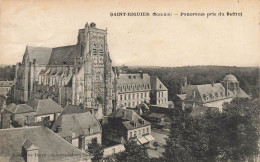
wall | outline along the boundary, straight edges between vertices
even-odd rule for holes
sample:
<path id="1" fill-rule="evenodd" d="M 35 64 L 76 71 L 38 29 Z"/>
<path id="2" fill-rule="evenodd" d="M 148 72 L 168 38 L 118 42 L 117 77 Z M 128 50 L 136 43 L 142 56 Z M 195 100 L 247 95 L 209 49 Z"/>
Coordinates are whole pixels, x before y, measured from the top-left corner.
<path id="1" fill-rule="evenodd" d="M 120 152 L 125 150 L 125 148 L 123 144 L 117 144 L 119 145 L 115 145 L 110 147 L 104 148 L 104 157 L 106 157 Z"/>
<path id="2" fill-rule="evenodd" d="M 44 117 L 46 117 L 50 116 L 50 121 L 53 121 L 54 119 L 54 114 L 50 114 L 46 115 L 36 116 L 36 122 L 41 122 L 43 120 L 40 118 Z"/>
<path id="3" fill-rule="evenodd" d="M 129 130 L 127 132 L 127 139 L 128 141 L 131 136 L 131 131 L 132 133 L 132 137 L 134 137 L 134 133 L 136 132 L 136 137 L 139 138 L 143 136 L 143 134 L 151 134 L 151 125 L 147 125 L 149 126 L 145 126 L 140 128 Z M 145 132 L 142 130 L 145 129 Z M 148 131 L 147 133 L 147 129 L 148 127 Z M 140 130 L 140 134 L 139 132 Z"/>
<path id="4" fill-rule="evenodd" d="M 219 108 L 219 109 L 222 113 L 223 106 L 222 106 L 224 102 L 229 102 L 234 98 L 227 98 L 229 99 L 225 99 L 212 102 L 208 103 L 205 104 L 205 106 L 211 107 L 215 107 Z"/>
<path id="5" fill-rule="evenodd" d="M 145 91 L 143 92 L 133 92 L 119 93 L 118 96 L 117 95 L 119 106 L 122 102 L 125 106 L 129 107 L 132 107 L 133 108 L 145 101 L 148 103 L 150 103 L 150 91 Z"/>

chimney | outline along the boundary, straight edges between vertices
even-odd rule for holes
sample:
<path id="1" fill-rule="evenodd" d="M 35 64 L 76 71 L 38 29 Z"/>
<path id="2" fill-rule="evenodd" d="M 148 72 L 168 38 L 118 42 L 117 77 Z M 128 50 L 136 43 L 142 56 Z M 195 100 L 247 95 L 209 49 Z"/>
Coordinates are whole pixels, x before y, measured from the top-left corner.
<path id="1" fill-rule="evenodd" d="M 78 148 L 84 151 L 85 151 L 86 147 L 85 142 L 85 136 L 79 136 L 79 144 L 78 142 L 79 146 Z"/>
<path id="2" fill-rule="evenodd" d="M 34 145 L 30 140 L 26 139 L 25 140 L 22 146 L 23 155 L 26 155 L 26 162 L 38 162 L 39 160 L 38 158 L 39 148 Z"/>
<path id="3" fill-rule="evenodd" d="M 12 114 L 8 113 L 5 112 L 1 114 L 1 129 L 5 129 L 10 128 L 11 119 L 11 115 Z"/>

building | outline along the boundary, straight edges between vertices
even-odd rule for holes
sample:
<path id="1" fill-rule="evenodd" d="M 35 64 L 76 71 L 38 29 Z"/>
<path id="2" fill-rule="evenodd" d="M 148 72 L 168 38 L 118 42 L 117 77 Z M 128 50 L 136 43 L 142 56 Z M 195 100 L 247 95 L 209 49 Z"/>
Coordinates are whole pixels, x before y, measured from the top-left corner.
<path id="1" fill-rule="evenodd" d="M 193 109 L 198 106 L 215 107 L 219 108 L 220 111 L 222 111 L 222 104 L 225 102 L 229 102 L 234 98 L 249 98 L 249 96 L 240 88 L 239 83 L 239 82 L 234 75 L 230 74 L 226 75 L 221 83 L 217 83 L 198 85 L 188 85 L 187 83 L 187 79 L 184 79 L 184 81 L 182 85 L 182 90 L 181 88 L 182 94 L 180 95 L 176 95 L 181 99 L 183 108 L 191 107 Z"/>
<path id="2" fill-rule="evenodd" d="M 91 161 L 91 157 L 84 152 L 76 148 L 68 142 L 60 137 L 49 129 L 45 127 L 35 126 L 33 127 L 24 127 L 20 128 L 4 129 L 0 130 L 0 161 L 6 162 L 4 161 L 35 162 L 42 162 L 51 161 L 55 162 L 62 161 L 70 162 L 85 161 Z"/>
<path id="3" fill-rule="evenodd" d="M 44 47 L 37 47 L 27 46 L 21 63 L 16 63 L 16 68 L 14 84 L 14 99 L 16 103 L 26 102 L 32 99 L 51 99 L 64 107 L 67 105 L 82 105 L 85 107 L 99 109 L 101 106 L 103 115 L 108 115 L 122 103 L 130 107 L 134 107 L 143 102 L 147 102 L 154 105 L 158 105 L 164 107 L 168 107 L 168 90 L 157 77 L 151 77 L 147 74 L 117 74 L 118 72 L 112 70 L 112 61 L 110 58 L 107 41 L 107 30 L 100 29 L 96 28 L 96 23 L 86 24 L 84 29 L 80 29 L 78 33 L 78 39 L 76 45 L 52 48 Z"/>
<path id="4" fill-rule="evenodd" d="M 51 129 L 61 137 L 68 141 L 69 142 L 74 146 L 80 149 L 85 150 L 88 148 L 88 144 L 90 143 L 93 138 L 97 138 L 98 143 L 102 144 L 101 143 L 102 139 L 102 129 L 100 124 L 94 115 L 93 116 L 89 110 L 88 112 L 76 113 L 68 114 L 70 113 L 65 113 L 60 115 L 54 123 Z"/>
<path id="5" fill-rule="evenodd" d="M 148 103 L 152 105 L 156 105 L 162 107 L 168 107 L 168 90 L 165 86 L 157 77 L 142 73 L 142 72 L 134 74 L 122 74 L 116 71 L 115 73 L 116 75 L 113 83 L 114 85 L 115 102 L 116 106 L 114 107 L 120 107 L 118 106 L 123 105 L 127 107 L 134 108 L 138 106 L 139 104 L 144 103 Z"/>
<path id="6" fill-rule="evenodd" d="M 17 105 L 13 103 L 4 108 L 5 111 L 11 114 L 10 119 L 13 124 L 14 122 L 20 126 L 30 125 L 33 124 L 42 122 L 45 120 L 52 122 L 57 118 L 62 111 L 63 109 L 62 107 L 50 99 L 44 99 L 40 100 L 36 99 L 37 100 L 31 100 L 29 101 L 25 104 L 19 104 Z"/>
<path id="7" fill-rule="evenodd" d="M 96 108 L 101 105 L 104 114 L 109 114 L 112 110 L 112 61 L 109 55 L 107 40 L 107 30 L 100 29 L 96 28 L 96 24 L 94 23 L 89 24 L 87 23 L 84 28 L 79 30 L 77 44 L 75 45 L 54 48 L 40 47 L 35 47 L 27 46 L 24 54 L 22 63 L 17 63 L 16 67 L 14 97 L 16 102 L 26 102 L 30 99 L 45 99 L 47 98 L 52 99 L 59 104 L 63 106 L 68 104 L 77 105 L 83 104 L 86 107 Z"/>
<path id="8" fill-rule="evenodd" d="M 135 111 L 128 109 L 122 109 L 122 108 L 115 111 L 108 116 L 108 126 L 110 128 L 106 130 L 109 132 L 104 132 L 104 136 L 111 139 L 118 139 L 131 140 L 135 140 L 140 144 L 145 144 L 150 143 L 154 141 L 154 139 L 151 135 L 151 123 L 150 123 L 139 116 Z"/>
<path id="9" fill-rule="evenodd" d="M 11 94 L 11 91 L 14 81 L 0 81 L 0 95 L 7 96 L 10 92 Z"/>

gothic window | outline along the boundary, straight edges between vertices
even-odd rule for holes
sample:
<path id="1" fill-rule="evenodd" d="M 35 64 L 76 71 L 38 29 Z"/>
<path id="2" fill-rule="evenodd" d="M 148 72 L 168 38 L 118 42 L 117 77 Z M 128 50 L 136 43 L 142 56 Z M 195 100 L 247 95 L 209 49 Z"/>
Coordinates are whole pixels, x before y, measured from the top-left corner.
<path id="1" fill-rule="evenodd" d="M 100 52 L 102 55 L 103 51 L 103 46 L 104 45 L 100 44 Z"/>

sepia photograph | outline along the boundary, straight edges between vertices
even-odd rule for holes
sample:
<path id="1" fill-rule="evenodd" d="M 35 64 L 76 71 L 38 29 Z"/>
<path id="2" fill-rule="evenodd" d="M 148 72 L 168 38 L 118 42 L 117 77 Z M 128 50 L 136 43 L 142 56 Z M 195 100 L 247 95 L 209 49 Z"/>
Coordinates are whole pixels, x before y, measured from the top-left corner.
<path id="1" fill-rule="evenodd" d="M 0 0 L 0 162 L 260 162 L 260 0 L 228 0 L 224 1 L 214 0 L 205 1 L 201 0 L 146 0 L 142 1 L 118 0 L 113 1 L 97 0 Z"/>

